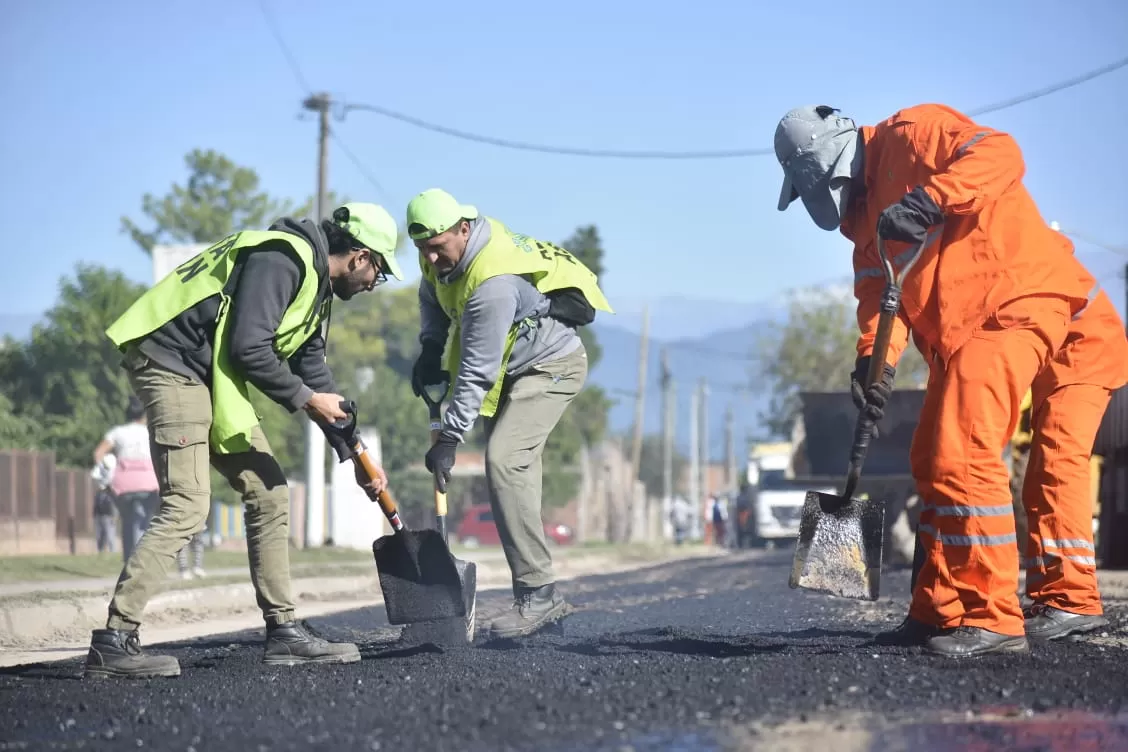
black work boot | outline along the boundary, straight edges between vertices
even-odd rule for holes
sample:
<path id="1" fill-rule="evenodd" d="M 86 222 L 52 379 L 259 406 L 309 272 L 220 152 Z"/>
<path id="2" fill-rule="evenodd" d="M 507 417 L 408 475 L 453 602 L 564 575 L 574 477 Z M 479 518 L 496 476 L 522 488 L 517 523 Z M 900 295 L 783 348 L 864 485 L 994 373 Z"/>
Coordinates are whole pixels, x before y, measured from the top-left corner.
<path id="1" fill-rule="evenodd" d="M 896 628 L 877 633 L 874 637 L 875 644 L 885 646 L 913 647 L 924 646 L 931 638 L 951 630 L 944 630 L 907 616 Z"/>
<path id="2" fill-rule="evenodd" d="M 361 657 L 358 647 L 352 643 L 328 641 L 313 633 L 307 625 L 293 620 L 273 627 L 267 626 L 263 663 L 273 665 L 293 665 L 309 663 L 350 663 L 360 661 Z"/>
<path id="3" fill-rule="evenodd" d="M 551 583 L 538 588 L 522 589 L 516 596 L 511 610 L 493 621 L 490 626 L 490 637 L 495 638 L 509 638 L 527 636 L 557 621 L 568 613 L 569 606 L 556 588 L 555 583 Z"/>
<path id="4" fill-rule="evenodd" d="M 1108 626 L 1109 622 L 1105 617 L 1098 615 L 1082 615 L 1062 610 L 1045 604 L 1036 603 L 1025 611 L 1024 616 L 1026 617 L 1025 630 L 1027 637 L 1037 640 L 1053 640 L 1071 635 L 1088 633 Z"/>
<path id="5" fill-rule="evenodd" d="M 1000 634 L 982 628 L 962 626 L 945 634 L 936 636 L 929 639 L 926 646 L 930 652 L 948 657 L 973 657 L 993 653 L 1024 653 L 1029 651 L 1029 645 L 1025 636 L 1013 636 Z"/>
<path id="6" fill-rule="evenodd" d="M 176 658 L 171 656 L 146 654 L 141 648 L 137 630 L 96 629 L 93 633 L 84 671 L 84 677 L 101 678 L 134 678 L 175 677 L 180 675 L 180 667 Z"/>

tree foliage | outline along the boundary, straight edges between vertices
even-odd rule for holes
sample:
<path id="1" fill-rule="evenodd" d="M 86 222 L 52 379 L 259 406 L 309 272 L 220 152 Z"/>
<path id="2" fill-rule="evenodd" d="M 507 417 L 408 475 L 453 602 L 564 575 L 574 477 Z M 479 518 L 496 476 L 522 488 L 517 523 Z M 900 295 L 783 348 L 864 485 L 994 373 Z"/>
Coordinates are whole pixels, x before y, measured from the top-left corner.
<path id="1" fill-rule="evenodd" d="M 791 294 L 786 322 L 764 336 L 758 346 L 755 378 L 770 394 L 769 407 L 760 417 L 775 436 L 789 437 L 800 406 L 798 394 L 803 391 L 843 391 L 849 388 L 849 378 L 855 367 L 858 332 L 855 302 L 851 298 L 815 288 Z M 897 365 L 896 384 L 910 389 L 919 386 L 927 376 L 927 367 L 918 351 L 910 344 Z"/>
<path id="2" fill-rule="evenodd" d="M 73 276 L 62 279 L 58 301 L 33 330 L 27 342 L 11 343 L 0 352 L 0 390 L 12 405 L 9 414 L 4 416 L 5 431 L 27 430 L 21 445 L 26 448 L 48 447 L 56 452 L 59 463 L 75 466 L 89 466 L 91 453 L 107 428 L 122 421 L 130 390 L 121 362 L 121 354 L 103 332 L 146 288 L 128 280 L 122 273 L 81 263 Z"/>

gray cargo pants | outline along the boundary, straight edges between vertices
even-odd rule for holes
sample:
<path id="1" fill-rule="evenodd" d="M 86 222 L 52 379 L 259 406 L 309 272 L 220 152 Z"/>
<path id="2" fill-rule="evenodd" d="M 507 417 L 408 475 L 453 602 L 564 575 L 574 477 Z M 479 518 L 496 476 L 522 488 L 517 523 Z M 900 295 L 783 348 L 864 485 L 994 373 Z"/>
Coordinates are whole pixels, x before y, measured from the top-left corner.
<path id="1" fill-rule="evenodd" d="M 485 421 L 487 444 L 485 461 L 490 503 L 503 549 L 511 572 L 514 589 L 539 587 L 555 582 L 542 519 L 542 456 L 547 438 L 586 381 L 588 370 L 587 352 L 582 345 L 574 351 L 558 359 L 537 365 L 505 383 L 496 414 Z"/>

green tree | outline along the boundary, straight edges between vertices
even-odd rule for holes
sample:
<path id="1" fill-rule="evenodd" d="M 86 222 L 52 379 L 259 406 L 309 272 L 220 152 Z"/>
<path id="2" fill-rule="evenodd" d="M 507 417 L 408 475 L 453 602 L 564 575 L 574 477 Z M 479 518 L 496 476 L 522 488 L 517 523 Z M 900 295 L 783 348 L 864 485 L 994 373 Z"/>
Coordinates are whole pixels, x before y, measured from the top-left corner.
<path id="1" fill-rule="evenodd" d="M 653 434 L 644 436 L 641 448 L 639 475 L 645 486 L 648 496 L 661 498 L 663 490 L 663 463 L 662 436 Z M 674 448 L 671 455 L 672 479 L 675 484 L 681 476 L 688 462 L 687 457 Z"/>
<path id="2" fill-rule="evenodd" d="M 109 426 L 121 423 L 130 390 L 121 362 L 121 355 L 105 334 L 105 329 L 141 295 L 145 288 L 128 280 L 122 273 L 93 265 L 79 264 L 73 277 L 62 278 L 58 300 L 25 343 L 12 343 L 0 352 L 0 390 L 10 402 L 11 410 L 5 421 L 8 431 L 31 426 L 30 439 L 22 444 L 52 448 L 61 464 L 79 467 L 89 466 L 91 452 Z"/>
<path id="3" fill-rule="evenodd" d="M 142 198 L 142 211 L 152 229 L 147 230 L 130 218 L 122 216 L 121 227 L 146 253 L 150 253 L 154 245 L 161 243 L 212 243 L 234 232 L 245 229 L 264 229 L 281 216 L 312 217 L 315 199 L 311 198 L 296 207 L 291 201 L 275 199 L 261 188 L 258 173 L 251 168 L 239 165 L 218 151 L 195 149 L 184 156 L 189 175 L 184 185 L 173 184 L 168 192 L 159 198 L 147 192 Z M 346 201 L 331 191 L 328 196 L 330 207 Z"/>
<path id="4" fill-rule="evenodd" d="M 813 288 L 792 293 L 786 322 L 763 338 L 757 348 L 755 374 L 770 394 L 769 408 L 760 416 L 774 436 L 788 437 L 800 407 L 798 393 L 804 391 L 846 391 L 855 364 L 858 333 L 855 302 L 847 297 Z M 910 344 L 897 365 L 896 384 L 904 388 L 914 388 L 922 385 L 927 375 L 927 367 L 918 351 Z"/>

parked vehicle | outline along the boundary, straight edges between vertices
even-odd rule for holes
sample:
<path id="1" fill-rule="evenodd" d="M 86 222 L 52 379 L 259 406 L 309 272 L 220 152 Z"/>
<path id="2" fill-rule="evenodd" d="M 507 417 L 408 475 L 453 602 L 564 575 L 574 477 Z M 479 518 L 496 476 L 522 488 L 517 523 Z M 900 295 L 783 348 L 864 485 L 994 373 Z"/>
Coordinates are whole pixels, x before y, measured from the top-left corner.
<path id="1" fill-rule="evenodd" d="M 455 537 L 460 544 L 468 547 L 500 545 L 500 537 L 493 516 L 492 508 L 487 504 L 476 504 L 468 507 L 455 531 Z M 574 541 L 574 531 L 567 525 L 543 522 L 546 539 L 549 545 L 568 545 Z"/>

